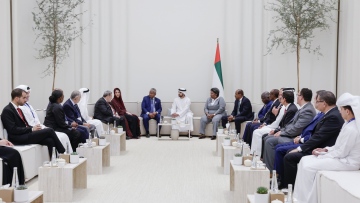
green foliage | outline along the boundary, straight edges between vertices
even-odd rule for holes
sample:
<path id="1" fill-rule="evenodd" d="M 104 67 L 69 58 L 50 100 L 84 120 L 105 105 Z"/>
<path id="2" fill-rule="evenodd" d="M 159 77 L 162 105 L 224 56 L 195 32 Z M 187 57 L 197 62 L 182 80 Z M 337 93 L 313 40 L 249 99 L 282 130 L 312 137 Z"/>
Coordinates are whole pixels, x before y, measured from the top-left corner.
<path id="1" fill-rule="evenodd" d="M 278 15 L 273 17 L 274 21 L 279 24 L 274 30 L 271 30 L 267 41 L 270 42 L 268 49 L 269 54 L 275 46 L 277 49 L 281 44 L 284 49 L 284 53 L 297 51 L 297 43 L 299 42 L 300 49 L 304 49 L 315 54 L 321 55 L 319 46 L 312 49 L 312 39 L 315 37 L 313 33 L 315 29 L 319 29 L 321 31 L 330 29 L 329 20 L 336 22 L 335 21 L 332 15 L 332 11 L 337 11 L 337 0 L 275 0 L 275 3 L 269 3 L 269 7 L 265 9 L 276 12 Z"/>
<path id="2" fill-rule="evenodd" d="M 260 194 L 268 194 L 268 189 L 265 187 L 258 187 L 257 189 L 257 193 Z"/>
<path id="3" fill-rule="evenodd" d="M 230 138 L 231 137 L 226 137 L 223 139 L 229 140 Z"/>
<path id="4" fill-rule="evenodd" d="M 76 152 L 72 152 L 71 155 L 78 155 L 78 153 Z"/>
<path id="5" fill-rule="evenodd" d="M 72 43 L 76 38 L 80 37 L 85 28 L 80 25 L 80 18 L 86 11 L 77 12 L 77 7 L 85 2 L 83 0 L 36 0 L 37 6 L 32 14 L 35 25 L 33 29 L 36 35 L 36 41 L 42 46 L 38 51 L 37 59 L 47 59 L 50 61 L 47 67 L 43 72 L 43 76 L 48 76 L 53 75 L 53 90 L 55 85 L 56 70 L 63 61 L 63 60 L 69 56 L 68 53 Z"/>
<path id="6" fill-rule="evenodd" d="M 29 188 L 25 185 L 18 185 L 20 186 L 16 187 L 16 190 L 25 190 Z"/>
<path id="7" fill-rule="evenodd" d="M 117 126 L 117 128 L 122 128 L 122 126 Z"/>
<path id="8" fill-rule="evenodd" d="M 320 46 L 312 47 L 312 41 L 314 37 L 313 31 L 317 29 L 321 31 L 328 30 L 330 27 L 328 23 L 330 20 L 335 22 L 332 12 L 337 10 L 337 0 L 272 0 L 276 3 L 269 3 L 269 7 L 264 9 L 275 12 L 279 15 L 272 17 L 277 25 L 276 29 L 270 31 L 268 39 L 268 47 L 267 54 L 271 53 L 274 47 L 277 49 L 281 45 L 284 49 L 283 54 L 290 52 L 297 52 L 297 90 L 300 91 L 300 50 L 302 49 L 306 50 L 310 53 L 313 53 L 321 57 Z"/>
<path id="9" fill-rule="evenodd" d="M 239 153 L 234 154 L 235 157 L 239 157 L 243 156 Z"/>

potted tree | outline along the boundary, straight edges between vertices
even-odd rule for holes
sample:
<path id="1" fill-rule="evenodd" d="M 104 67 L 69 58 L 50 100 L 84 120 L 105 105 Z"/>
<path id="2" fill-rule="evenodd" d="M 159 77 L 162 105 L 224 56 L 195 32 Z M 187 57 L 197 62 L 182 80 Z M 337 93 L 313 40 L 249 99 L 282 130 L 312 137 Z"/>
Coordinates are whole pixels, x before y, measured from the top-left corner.
<path id="1" fill-rule="evenodd" d="M 28 190 L 27 186 L 23 185 L 19 185 L 19 186 L 15 188 L 14 193 L 14 201 L 17 202 L 27 202 L 29 199 Z"/>
<path id="2" fill-rule="evenodd" d="M 123 132 L 123 127 L 119 125 L 118 127 L 117 125 L 117 133 L 119 133 L 119 134 Z"/>
<path id="3" fill-rule="evenodd" d="M 240 153 L 236 153 L 235 155 L 234 153 L 233 163 L 236 165 L 241 165 L 242 163 L 242 155 Z"/>
<path id="4" fill-rule="evenodd" d="M 231 142 L 230 137 L 225 137 L 223 143 L 225 146 L 230 146 L 231 144 Z"/>
<path id="5" fill-rule="evenodd" d="M 70 155 L 70 163 L 75 164 L 79 162 L 79 156 L 77 152 L 72 152 Z"/>
<path id="6" fill-rule="evenodd" d="M 265 187 L 258 187 L 256 192 L 255 195 L 255 203 L 267 203 L 269 202 L 269 198 L 268 189 Z"/>

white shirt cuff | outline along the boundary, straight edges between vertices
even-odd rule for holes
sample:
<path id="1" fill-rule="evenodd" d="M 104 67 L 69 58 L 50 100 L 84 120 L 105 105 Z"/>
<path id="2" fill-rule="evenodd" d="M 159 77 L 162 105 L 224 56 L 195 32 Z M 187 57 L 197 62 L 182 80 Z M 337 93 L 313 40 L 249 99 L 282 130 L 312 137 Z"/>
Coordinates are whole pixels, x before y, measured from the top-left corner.
<path id="1" fill-rule="evenodd" d="M 302 150 L 300 146 L 297 147 L 298 152 L 302 152 Z"/>
<path id="2" fill-rule="evenodd" d="M 300 141 L 302 143 L 304 143 L 304 138 L 301 138 Z"/>

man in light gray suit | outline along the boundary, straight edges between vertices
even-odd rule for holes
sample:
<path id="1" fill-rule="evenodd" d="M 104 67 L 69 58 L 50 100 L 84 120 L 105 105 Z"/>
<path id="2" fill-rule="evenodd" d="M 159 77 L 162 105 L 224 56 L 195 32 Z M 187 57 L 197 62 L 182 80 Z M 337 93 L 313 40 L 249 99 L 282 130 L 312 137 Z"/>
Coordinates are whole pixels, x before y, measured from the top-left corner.
<path id="1" fill-rule="evenodd" d="M 294 138 L 301 134 L 302 130 L 310 123 L 316 114 L 315 108 L 311 103 L 312 95 L 312 91 L 307 88 L 303 88 L 297 96 L 297 103 L 300 107 L 300 108 L 295 115 L 290 123 L 273 135 L 270 135 L 265 138 L 264 151 L 264 161 L 268 169 L 272 172 L 275 158 L 275 148 L 277 144 L 279 144 L 293 141 Z"/>

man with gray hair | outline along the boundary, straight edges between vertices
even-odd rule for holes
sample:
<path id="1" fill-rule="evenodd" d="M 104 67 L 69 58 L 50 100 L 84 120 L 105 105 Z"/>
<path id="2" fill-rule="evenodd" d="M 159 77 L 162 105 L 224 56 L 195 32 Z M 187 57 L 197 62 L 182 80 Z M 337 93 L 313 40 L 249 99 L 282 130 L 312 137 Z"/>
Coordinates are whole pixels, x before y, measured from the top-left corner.
<path id="1" fill-rule="evenodd" d="M 78 104 L 81 98 L 81 95 L 79 91 L 77 90 L 76 90 L 72 92 L 70 97 L 63 105 L 63 109 L 66 116 L 66 120 L 70 122 L 75 122 L 78 124 L 78 128 L 85 128 L 89 135 L 90 132 L 93 138 L 96 137 L 94 136 L 99 137 L 95 135 L 95 133 L 96 127 L 93 125 L 86 122 L 86 121 L 81 115 L 80 108 L 79 110 Z"/>
<path id="2" fill-rule="evenodd" d="M 159 124 L 160 120 L 161 112 L 162 110 L 161 101 L 160 99 L 155 97 L 156 95 L 156 90 L 155 88 L 151 88 L 148 96 L 144 96 L 143 98 L 141 107 L 142 107 L 141 117 L 143 118 L 143 124 L 146 131 L 146 137 L 148 138 L 150 137 L 149 130 L 149 120 L 151 119 L 155 119 Z"/>
<path id="3" fill-rule="evenodd" d="M 108 123 L 112 124 L 115 120 L 115 126 L 113 127 L 120 125 L 123 127 L 124 131 L 126 131 L 126 127 L 123 116 L 119 116 L 112 107 L 111 108 L 110 102 L 112 98 L 112 92 L 108 90 L 106 90 L 103 95 L 96 103 L 94 109 L 94 118 L 99 120 L 104 123 Z M 127 135 L 126 139 L 129 139 Z"/>

